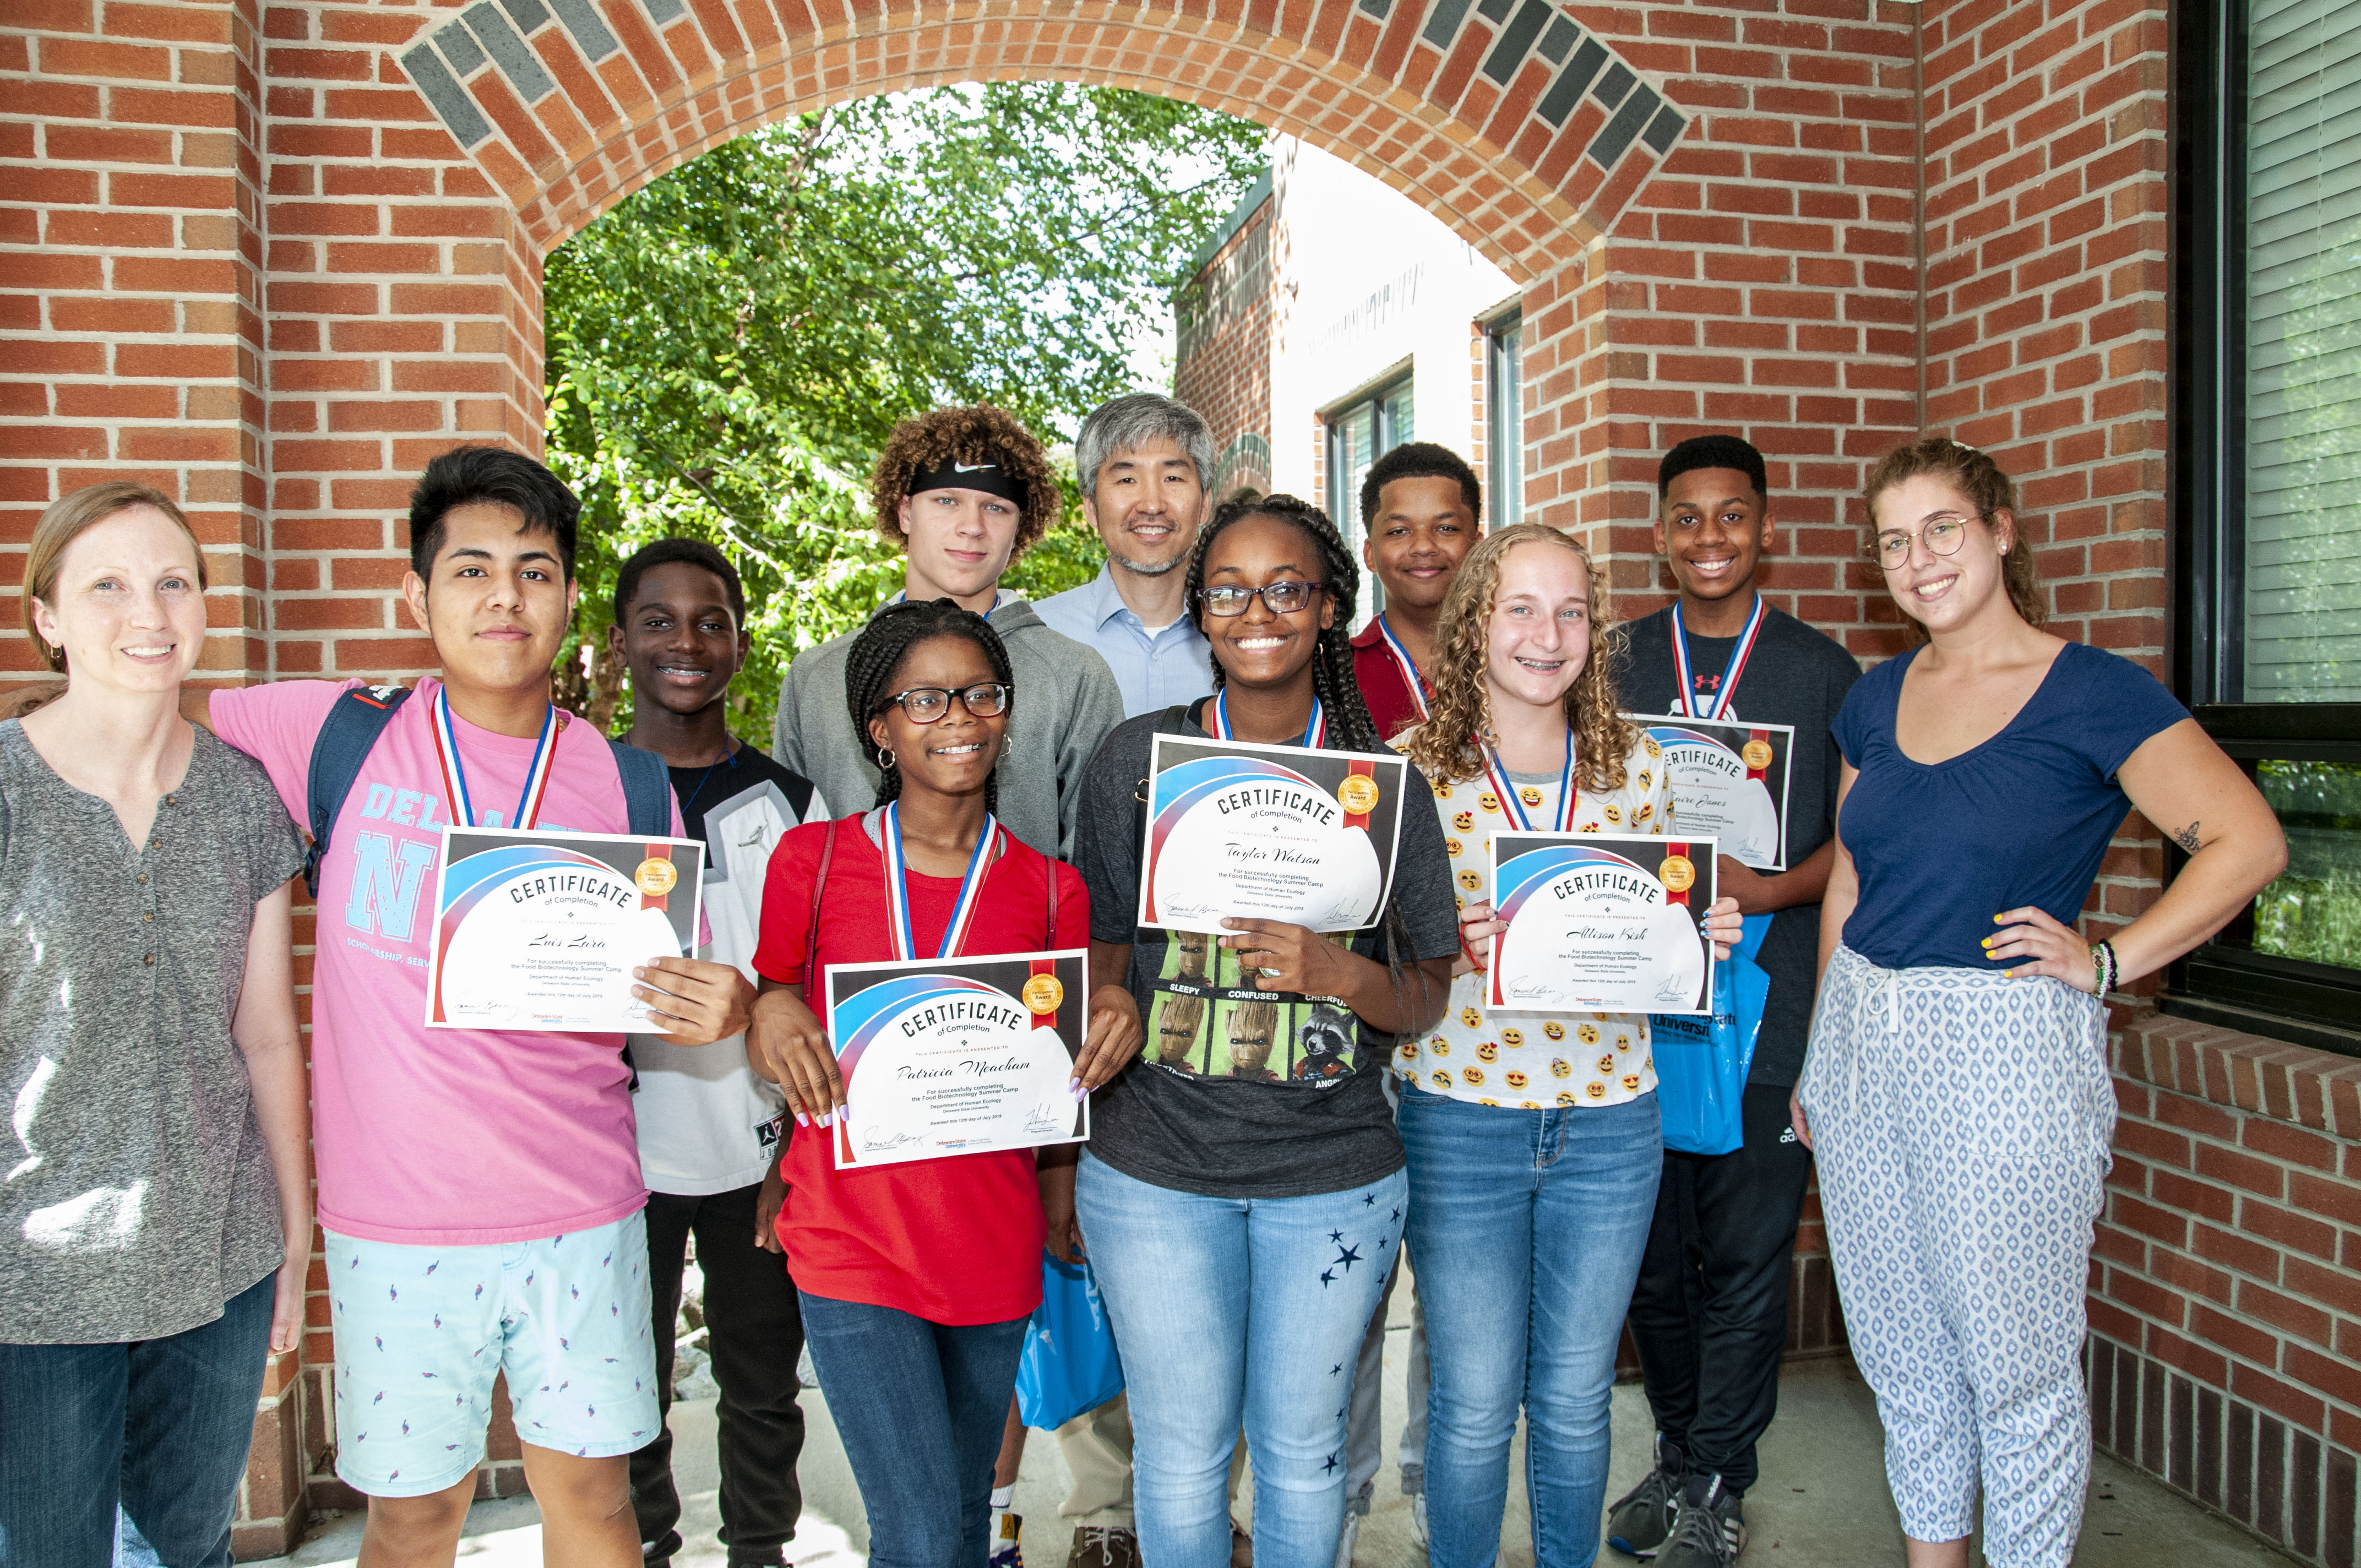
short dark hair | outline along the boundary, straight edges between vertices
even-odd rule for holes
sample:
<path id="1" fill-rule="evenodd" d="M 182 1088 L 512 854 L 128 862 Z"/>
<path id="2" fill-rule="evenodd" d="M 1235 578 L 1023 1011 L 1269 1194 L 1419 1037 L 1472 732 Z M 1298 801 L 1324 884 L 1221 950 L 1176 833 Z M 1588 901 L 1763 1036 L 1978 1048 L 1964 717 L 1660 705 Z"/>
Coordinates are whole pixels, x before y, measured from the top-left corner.
<path id="1" fill-rule="evenodd" d="M 1364 527 L 1375 522 L 1384 486 L 1400 479 L 1433 477 L 1455 480 L 1473 520 L 1481 524 L 1481 486 L 1471 466 L 1455 452 L 1434 443 L 1412 442 L 1390 449 L 1373 463 L 1362 484 L 1359 500 Z"/>
<path id="2" fill-rule="evenodd" d="M 458 506 L 481 502 L 509 506 L 523 516 L 520 533 L 547 532 L 554 535 L 566 581 L 574 579 L 580 500 L 544 466 L 514 451 L 486 445 L 465 445 L 445 452 L 430 461 L 412 494 L 409 518 L 412 569 L 425 579 L 445 542 L 446 514 Z"/>
<path id="3" fill-rule="evenodd" d="M 1754 486 L 1759 499 L 1767 499 L 1768 489 L 1764 458 L 1750 442 L 1733 434 L 1717 433 L 1691 437 L 1677 444 L 1665 455 L 1659 466 L 1659 501 L 1668 495 L 1671 483 L 1681 475 L 1699 468 L 1728 468 L 1744 473 Z"/>
<path id="4" fill-rule="evenodd" d="M 731 612 L 741 631 L 745 626 L 745 603 L 741 579 L 736 568 L 714 545 L 700 540 L 675 536 L 658 540 L 640 549 L 624 563 L 618 572 L 613 608 L 614 620 L 620 625 L 634 600 L 644 574 L 664 565 L 686 564 L 711 573 L 722 582 Z"/>

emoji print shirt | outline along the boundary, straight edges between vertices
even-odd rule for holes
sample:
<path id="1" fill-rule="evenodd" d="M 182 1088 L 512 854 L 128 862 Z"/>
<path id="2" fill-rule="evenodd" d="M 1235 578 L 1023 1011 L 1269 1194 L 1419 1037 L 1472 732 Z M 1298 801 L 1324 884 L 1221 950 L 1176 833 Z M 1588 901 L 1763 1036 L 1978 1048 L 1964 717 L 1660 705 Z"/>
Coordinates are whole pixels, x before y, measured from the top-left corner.
<path id="1" fill-rule="evenodd" d="M 1648 1021 L 1644 1014 L 1487 1013 L 1481 1006 L 1484 975 L 1474 970 L 1455 977 L 1446 1016 L 1423 1036 L 1400 1041 L 1392 1066 L 1399 1074 L 1429 1092 L 1473 1102 L 1533 1110 L 1619 1104 L 1655 1089 Z M 1489 833 L 1517 827 L 1481 773 L 1471 779 L 1434 784 L 1433 792 L 1453 872 L 1455 901 L 1462 907 L 1488 897 Z M 1626 760 L 1625 785 L 1602 795 L 1581 789 L 1575 821 L 1577 831 L 1664 834 L 1672 828 L 1673 806 L 1655 741 L 1642 737 Z M 1551 774 L 1510 773 L 1529 820 L 1538 826 L 1558 820 L 1560 777 Z M 1407 751 L 1414 735 L 1407 731 L 1397 743 Z"/>

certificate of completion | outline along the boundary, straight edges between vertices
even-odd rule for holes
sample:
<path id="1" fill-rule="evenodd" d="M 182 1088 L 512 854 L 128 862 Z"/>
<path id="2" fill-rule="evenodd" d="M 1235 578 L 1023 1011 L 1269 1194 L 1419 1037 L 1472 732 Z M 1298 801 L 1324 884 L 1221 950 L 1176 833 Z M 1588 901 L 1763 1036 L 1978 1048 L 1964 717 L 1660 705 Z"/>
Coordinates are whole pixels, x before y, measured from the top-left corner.
<path id="1" fill-rule="evenodd" d="M 695 954 L 705 848 L 702 841 L 526 829 L 445 828 L 437 878 L 425 1023 L 429 1026 L 511 1031 L 645 1032 L 651 1028 L 647 1006 L 632 998 L 632 970 L 654 959 Z"/>
<path id="2" fill-rule="evenodd" d="M 1784 833 L 1794 727 L 1676 717 L 1626 715 L 1658 746 L 1674 798 L 1675 825 L 1686 833 L 1716 838 L 1723 852 L 1755 870 L 1786 870 Z"/>
<path id="3" fill-rule="evenodd" d="M 1054 952 L 827 965 L 828 1034 L 845 1085 L 847 1106 L 834 1127 L 834 1166 L 841 1169 L 1088 1140 L 1089 1102 L 1077 1104 L 1068 1088 L 1085 1033 L 1086 954 L 1082 948 Z"/>
<path id="4" fill-rule="evenodd" d="M 1349 932 L 1373 926 L 1381 915 L 1394 865 L 1410 766 L 1400 755 L 1350 752 L 1159 734 L 1152 742 L 1144 853 L 1137 925 L 1149 928 L 1213 932 L 1224 918 L 1263 918 L 1295 924 L 1315 932 Z M 1421 780 L 1422 809 L 1432 809 Z"/>
<path id="5" fill-rule="evenodd" d="M 1485 1005 L 1490 1012 L 1700 1014 L 1708 1010 L 1714 954 L 1700 922 L 1714 899 L 1715 839 L 1646 836 L 1495 831 L 1490 840 L 1496 917 L 1509 927 L 1496 937 Z"/>

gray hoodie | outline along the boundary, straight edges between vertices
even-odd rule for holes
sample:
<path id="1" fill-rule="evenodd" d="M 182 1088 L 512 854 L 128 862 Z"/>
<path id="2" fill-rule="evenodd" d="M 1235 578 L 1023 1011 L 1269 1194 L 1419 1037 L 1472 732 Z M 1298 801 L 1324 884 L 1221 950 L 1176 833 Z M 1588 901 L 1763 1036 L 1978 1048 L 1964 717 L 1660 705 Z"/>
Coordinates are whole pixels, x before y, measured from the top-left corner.
<path id="1" fill-rule="evenodd" d="M 1071 849 L 1085 769 L 1104 739 L 1125 718 L 1119 685 L 1097 651 L 1049 629 L 1026 599 L 1005 600 L 986 618 L 1010 654 L 1016 693 L 1009 729 L 1010 751 L 998 767 L 998 817 L 1016 837 L 1043 854 L 1065 859 Z M 866 759 L 847 705 L 846 674 L 850 652 L 858 633 L 850 631 L 795 657 L 781 689 L 774 724 L 773 758 L 812 782 L 835 812 L 866 811 L 873 803 L 881 774 Z"/>

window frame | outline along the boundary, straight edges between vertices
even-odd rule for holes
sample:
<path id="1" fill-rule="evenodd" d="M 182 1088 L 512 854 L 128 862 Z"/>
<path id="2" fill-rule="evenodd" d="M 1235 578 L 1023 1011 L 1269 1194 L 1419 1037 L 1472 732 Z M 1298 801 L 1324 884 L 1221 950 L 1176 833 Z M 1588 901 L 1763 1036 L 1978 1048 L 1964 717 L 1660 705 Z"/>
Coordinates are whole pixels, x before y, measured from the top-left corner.
<path id="1" fill-rule="evenodd" d="M 1415 434 L 1414 391 L 1414 362 L 1406 359 L 1388 368 L 1383 374 L 1321 410 L 1323 469 L 1322 485 L 1327 513 L 1356 562 L 1367 534 L 1360 518 L 1358 494 L 1339 494 L 1344 477 L 1341 424 L 1366 406 L 1373 409 L 1373 462 L 1403 441 L 1394 434 L 1389 404 L 1397 393 L 1408 393 L 1413 398 L 1412 438 Z M 1364 620 L 1384 609 L 1382 584 L 1365 566 L 1358 610 Z"/>
<path id="2" fill-rule="evenodd" d="M 1521 389 L 1522 348 L 1521 334 L 1523 321 L 1521 302 L 1481 321 L 1485 343 L 1487 526 L 1499 527 L 1522 521 L 1522 428 Z M 1502 508 L 1501 498 L 1513 488 L 1518 501 L 1514 517 Z M 1506 342 L 1510 334 L 1521 334 L 1514 350 Z M 1512 361 L 1516 370 L 1513 378 L 1507 373 Z"/>
<path id="3" fill-rule="evenodd" d="M 2174 9 L 2174 79 L 2170 93 L 2169 383 L 2169 647 L 2173 686 L 2208 734 L 2248 771 L 2264 759 L 2361 763 L 2361 704 L 2243 702 L 2245 527 L 2246 315 L 2243 286 L 2248 0 L 2200 0 Z M 2158 1003 L 2165 1013 L 2348 1055 L 2361 1055 L 2361 970 L 2259 953 L 2215 937 L 2168 967 Z M 2189 858 L 2167 840 L 2167 883 Z M 2234 938 L 2252 930 L 2251 909 L 2224 929 Z"/>

